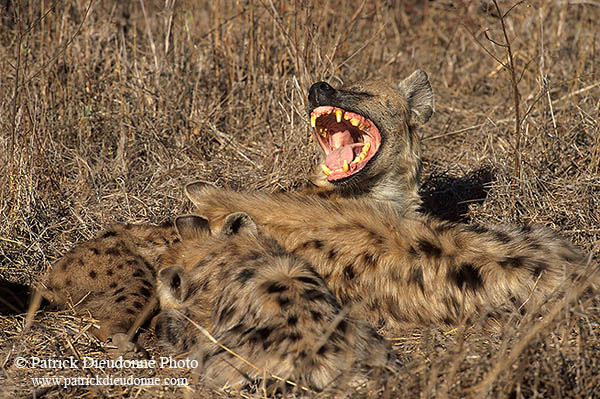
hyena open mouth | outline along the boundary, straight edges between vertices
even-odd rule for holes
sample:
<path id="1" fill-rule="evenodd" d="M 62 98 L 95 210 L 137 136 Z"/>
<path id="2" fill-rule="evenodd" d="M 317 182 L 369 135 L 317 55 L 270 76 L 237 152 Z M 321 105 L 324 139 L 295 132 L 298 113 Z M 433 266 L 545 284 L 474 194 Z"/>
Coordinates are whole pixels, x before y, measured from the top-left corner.
<path id="1" fill-rule="evenodd" d="M 322 167 L 323 171 L 329 181 L 335 181 L 349 177 L 361 171 L 378 151 L 381 144 L 381 136 L 379 130 L 372 121 L 358 114 L 335 107 L 329 106 L 320 106 L 311 111 L 311 124 L 319 143 L 326 155 L 325 163 Z"/>

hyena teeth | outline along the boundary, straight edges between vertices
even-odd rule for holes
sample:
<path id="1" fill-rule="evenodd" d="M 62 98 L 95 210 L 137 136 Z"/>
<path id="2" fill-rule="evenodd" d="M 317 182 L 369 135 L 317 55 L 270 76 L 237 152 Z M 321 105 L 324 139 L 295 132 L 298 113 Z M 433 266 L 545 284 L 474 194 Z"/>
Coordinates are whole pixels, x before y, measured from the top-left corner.
<path id="1" fill-rule="evenodd" d="M 322 170 L 325 175 L 328 176 L 331 174 L 331 170 L 325 165 L 321 165 Z"/>
<path id="2" fill-rule="evenodd" d="M 317 119 L 316 115 L 312 114 L 314 115 L 311 115 L 311 127 L 314 128 L 316 127 L 316 117 Z"/>
<path id="3" fill-rule="evenodd" d="M 345 115 L 344 113 L 344 118 L 345 120 L 349 120 L 352 119 L 351 115 L 350 115 L 346 113 Z"/>
<path id="4" fill-rule="evenodd" d="M 369 141 L 365 141 L 365 143 L 362 149 L 361 153 L 365 153 L 365 156 L 368 151 L 369 151 L 371 144 Z"/>
<path id="5" fill-rule="evenodd" d="M 336 112 L 336 119 L 337 123 L 341 123 L 343 111 L 341 109 L 337 109 Z"/>
<path id="6" fill-rule="evenodd" d="M 351 120 L 350 118 L 350 124 L 351 122 L 352 126 L 357 127 L 359 125 L 360 121 L 356 118 L 352 118 Z"/>
<path id="7" fill-rule="evenodd" d="M 349 165 L 347 160 L 344 160 L 343 167 L 344 168 L 342 168 L 344 172 L 348 172 L 349 168 Z"/>

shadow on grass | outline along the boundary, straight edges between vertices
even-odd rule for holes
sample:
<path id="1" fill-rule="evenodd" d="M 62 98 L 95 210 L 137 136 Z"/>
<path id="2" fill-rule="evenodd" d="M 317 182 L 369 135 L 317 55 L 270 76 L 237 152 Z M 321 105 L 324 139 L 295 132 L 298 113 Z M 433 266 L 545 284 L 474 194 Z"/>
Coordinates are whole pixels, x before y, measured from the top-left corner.
<path id="1" fill-rule="evenodd" d="M 486 199 L 489 189 L 489 183 L 494 179 L 494 170 L 489 166 L 485 166 L 460 177 L 451 176 L 446 172 L 433 172 L 423 183 L 420 192 L 423 202 L 423 210 L 427 213 L 442 219 L 454 222 L 468 222 L 469 218 L 467 216 L 470 204 L 481 204 Z"/>

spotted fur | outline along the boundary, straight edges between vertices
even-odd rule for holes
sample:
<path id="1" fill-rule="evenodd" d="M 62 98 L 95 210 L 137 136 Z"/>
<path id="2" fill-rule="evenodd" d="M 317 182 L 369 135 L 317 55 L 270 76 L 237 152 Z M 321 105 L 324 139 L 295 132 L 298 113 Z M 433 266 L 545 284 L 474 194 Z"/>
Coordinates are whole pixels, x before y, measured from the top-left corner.
<path id="1" fill-rule="evenodd" d="M 494 318 L 506 310 L 523 309 L 524 305 L 533 306 L 543 301 L 575 273 L 582 272 L 587 258 L 577 249 L 549 229 L 539 226 L 519 228 L 473 226 L 449 223 L 426 216 L 401 211 L 395 205 L 364 200 L 340 199 L 334 202 L 303 194 L 241 193 L 213 188 L 201 183 L 187 185 L 186 193 L 196 206 L 197 212 L 207 216 L 216 227 L 232 212 L 244 212 L 250 215 L 265 234 L 276 239 L 285 249 L 313 266 L 318 274 L 322 276 L 342 304 L 351 304 L 373 323 L 385 321 L 397 326 L 418 325 L 455 325 L 466 317 L 483 315 L 489 311 Z"/>
<path id="2" fill-rule="evenodd" d="M 357 365 L 382 366 L 388 365 L 393 358 L 383 339 L 368 325 L 347 315 L 320 275 L 307 263 L 291 255 L 272 239 L 256 234 L 256 226 L 246 214 L 236 213 L 226 217 L 220 233 L 211 233 L 206 219 L 198 216 L 183 216 L 175 221 L 183 239 L 163 256 L 158 282 L 158 289 L 161 311 L 156 320 L 156 333 L 165 346 L 176 353 L 184 353 L 200 362 L 199 370 L 207 384 L 218 386 L 228 385 L 237 388 L 255 384 L 265 375 L 271 374 L 320 391 L 342 376 L 355 370 Z M 210 341 L 197 326 L 201 326 L 221 344 L 250 362 L 252 366 Z"/>
<path id="3" fill-rule="evenodd" d="M 115 225 L 94 238 L 75 247 L 53 265 L 46 282 L 46 289 L 42 289 L 42 294 L 53 303 L 62 308 L 70 307 L 83 316 L 90 316 L 99 322 L 91 331 L 101 340 L 105 340 L 114 334 L 127 333 L 136 318 L 154 292 L 156 271 L 159 257 L 172 245 L 179 240 L 175 228 L 170 224 L 158 226 L 148 224 L 142 225 Z"/>

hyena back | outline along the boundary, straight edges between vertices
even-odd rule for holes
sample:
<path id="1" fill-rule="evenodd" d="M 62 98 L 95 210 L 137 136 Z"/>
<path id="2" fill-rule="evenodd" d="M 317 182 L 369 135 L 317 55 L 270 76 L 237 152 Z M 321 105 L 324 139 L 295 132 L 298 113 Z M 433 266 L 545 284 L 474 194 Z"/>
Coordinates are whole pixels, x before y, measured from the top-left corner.
<path id="1" fill-rule="evenodd" d="M 393 205 L 364 200 L 342 199 L 333 202 L 312 196 L 297 194 L 240 193 L 217 189 L 199 183 L 188 185 L 186 193 L 196 206 L 196 211 L 206 216 L 217 227 L 231 212 L 246 212 L 268 236 L 275 238 L 287 250 L 312 265 L 328 284 L 342 304 L 351 304 L 374 323 L 384 322 L 403 327 L 410 325 L 455 325 L 467 316 L 476 317 L 492 310 L 491 317 L 500 317 L 503 311 L 521 307 L 526 303 L 532 306 L 547 298 L 567 280 L 584 269 L 586 258 L 580 251 L 548 229 L 536 226 L 519 228 L 470 226 L 451 223 L 420 215 L 404 214 Z"/>
<path id="2" fill-rule="evenodd" d="M 355 371 L 357 366 L 386 366 L 393 358 L 384 341 L 370 326 L 347 315 L 323 280 L 309 265 L 286 252 L 273 240 L 257 235 L 255 225 L 246 214 L 236 213 L 225 217 L 220 233 L 211 233 L 207 219 L 197 216 L 180 216 L 176 221 L 182 240 L 163 256 L 158 281 L 158 290 L 161 312 L 156 319 L 156 332 L 166 347 L 179 353 L 189 352 L 188 356 L 200 361 L 199 370 L 208 384 L 218 386 L 228 385 L 237 388 L 255 383 L 267 372 L 317 390 L 323 389 L 342 375 Z M 207 339 L 197 326 L 202 327 L 221 344 L 249 361 L 253 367 Z"/>

